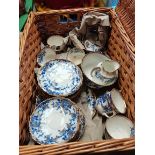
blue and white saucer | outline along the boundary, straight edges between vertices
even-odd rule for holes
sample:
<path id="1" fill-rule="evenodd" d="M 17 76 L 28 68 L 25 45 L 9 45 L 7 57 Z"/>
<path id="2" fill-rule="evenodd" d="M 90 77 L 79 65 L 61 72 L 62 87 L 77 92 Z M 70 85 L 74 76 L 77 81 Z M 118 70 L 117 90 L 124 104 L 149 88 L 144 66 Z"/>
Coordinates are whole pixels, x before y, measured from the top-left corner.
<path id="1" fill-rule="evenodd" d="M 79 140 L 83 135 L 85 131 L 85 127 L 86 123 L 85 120 L 86 122 L 84 114 L 80 108 L 76 105 L 73 105 L 78 109 L 79 119 L 79 129 L 77 133 L 76 132 L 77 135 L 76 140 Z"/>
<path id="2" fill-rule="evenodd" d="M 34 111 L 30 118 L 29 126 L 29 130 L 32 136 L 32 137 L 37 143 L 42 144 L 47 144 L 62 143 L 70 141 L 75 135 L 78 129 L 78 124 L 79 114 L 77 109 L 69 99 L 63 98 L 52 98 L 54 99 L 49 99 L 45 100 L 38 105 Z"/>
<path id="3" fill-rule="evenodd" d="M 42 66 L 46 63 L 51 60 L 54 60 L 56 57 L 56 52 L 50 48 L 48 47 L 44 47 L 39 53 L 37 56 L 37 63 L 41 66 Z"/>
<path id="4" fill-rule="evenodd" d="M 80 68 L 71 62 L 67 60 L 61 59 L 56 59 L 48 62 L 38 70 L 37 77 L 38 83 L 39 85 L 42 89 L 44 91 L 48 94 L 54 96 L 68 96 L 73 94 L 78 91 L 82 84 L 83 80 L 82 72 L 81 72 Z"/>

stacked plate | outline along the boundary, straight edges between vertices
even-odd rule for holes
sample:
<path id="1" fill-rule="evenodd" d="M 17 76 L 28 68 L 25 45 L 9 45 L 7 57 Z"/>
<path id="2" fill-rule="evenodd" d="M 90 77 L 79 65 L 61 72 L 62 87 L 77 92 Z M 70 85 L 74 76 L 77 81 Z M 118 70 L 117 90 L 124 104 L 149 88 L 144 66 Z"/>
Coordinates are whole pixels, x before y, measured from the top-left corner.
<path id="1" fill-rule="evenodd" d="M 59 59 L 54 59 L 56 60 L 52 60 L 46 63 L 40 68 L 39 68 L 37 72 L 37 76 L 38 84 L 43 91 L 49 95 L 54 96 L 61 96 L 66 97 L 75 94 L 80 88 L 82 86 L 83 80 L 82 72 L 78 66 L 67 60 Z"/>
<path id="2" fill-rule="evenodd" d="M 79 140 L 82 135 L 83 135 L 85 127 L 85 118 L 81 110 L 70 100 L 65 98 L 56 97 L 49 99 L 45 100 L 38 105 L 32 114 L 30 118 L 29 127 L 30 132 L 34 141 L 35 141 L 39 144 L 46 144 L 63 143 L 71 141 Z"/>

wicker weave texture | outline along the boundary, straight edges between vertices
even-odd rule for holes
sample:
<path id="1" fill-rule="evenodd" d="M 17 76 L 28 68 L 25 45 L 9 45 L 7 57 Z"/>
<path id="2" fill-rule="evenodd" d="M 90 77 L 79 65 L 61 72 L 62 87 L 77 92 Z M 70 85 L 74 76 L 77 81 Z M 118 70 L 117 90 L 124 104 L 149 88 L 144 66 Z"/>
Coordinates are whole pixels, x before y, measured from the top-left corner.
<path id="1" fill-rule="evenodd" d="M 89 11 L 95 11 L 106 12 L 110 14 L 111 18 L 111 24 L 112 28 L 111 35 L 109 41 L 109 45 L 108 50 L 110 57 L 120 62 L 121 66 L 119 80 L 119 85 L 123 95 L 127 104 L 127 116 L 134 121 L 134 71 L 134 48 L 130 42 L 131 42 L 115 12 L 109 9 L 98 9 L 86 8 L 84 9 L 76 9 L 42 12 L 31 13 L 20 40 L 20 87 L 19 102 L 20 106 L 19 113 L 19 125 L 20 129 L 19 133 L 20 145 L 26 145 L 29 141 L 30 137 L 28 129 L 28 124 L 30 115 L 34 107 L 35 100 L 35 96 L 37 93 L 36 88 L 37 88 L 34 71 L 34 67 L 36 66 L 36 57 L 41 48 L 41 41 L 44 43 L 48 36 L 56 34 L 65 35 L 76 26 L 79 26 L 83 14 Z M 83 152 L 104 152 L 116 150 L 129 150 L 134 148 L 134 139 L 125 139 L 121 140 L 106 140 L 95 142 L 82 143 L 78 142 L 73 142 L 61 145 L 46 145 L 20 146 L 20 154 L 29 154 L 33 155 L 42 154 L 75 154 Z M 61 16 L 66 16 L 69 14 L 77 14 L 77 21 L 71 22 L 69 21 L 65 23 L 60 23 Z"/>
<path id="2" fill-rule="evenodd" d="M 42 146 L 34 145 L 20 146 L 19 151 L 20 149 L 20 155 L 41 155 L 45 154 L 52 155 L 62 155 L 60 154 L 67 155 L 75 154 L 88 153 L 97 153 L 115 151 L 124 151 L 134 149 L 134 144 L 135 146 L 134 139 L 124 139 L 122 140 L 110 140 L 102 141 L 86 142 L 78 143 L 80 142 L 75 142 L 62 144 L 56 145 L 40 145 Z"/>
<path id="3" fill-rule="evenodd" d="M 117 7 L 116 6 L 116 11 L 120 19 L 120 20 L 124 27 L 131 40 L 134 46 L 135 44 L 135 0 L 120 0 L 120 1 Z"/>

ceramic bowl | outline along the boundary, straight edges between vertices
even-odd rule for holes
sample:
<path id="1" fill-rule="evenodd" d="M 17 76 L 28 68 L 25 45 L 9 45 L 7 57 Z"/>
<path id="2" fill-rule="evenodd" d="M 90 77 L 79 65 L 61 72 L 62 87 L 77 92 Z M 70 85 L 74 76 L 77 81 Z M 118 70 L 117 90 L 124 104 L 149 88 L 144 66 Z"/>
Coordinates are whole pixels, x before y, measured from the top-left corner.
<path id="1" fill-rule="evenodd" d="M 48 47 L 44 47 L 39 53 L 37 56 L 37 63 L 41 66 L 42 66 L 46 63 L 51 60 L 54 60 L 56 58 L 56 54 L 55 51 Z"/>
<path id="2" fill-rule="evenodd" d="M 50 36 L 47 40 L 47 43 L 49 46 L 51 48 L 55 51 L 62 51 L 64 49 L 65 45 L 65 38 L 61 37 L 63 36 L 56 35 L 52 35 L 54 36 Z"/>
<path id="3" fill-rule="evenodd" d="M 109 92 L 107 92 L 97 98 L 96 103 L 96 108 L 98 112 L 102 115 L 107 117 L 107 118 L 115 116 L 118 113 L 125 114 L 126 110 L 126 104 L 121 94 L 118 89 L 113 88 L 115 89 L 113 89 Z"/>
<path id="4" fill-rule="evenodd" d="M 37 79 L 39 87 L 46 93 L 49 95 L 54 96 L 69 96 L 75 94 L 80 88 L 82 84 L 83 80 L 82 72 L 81 72 L 80 68 L 71 62 L 67 60 L 60 59 L 56 59 L 48 62 L 38 70 L 37 75 Z"/>
<path id="5" fill-rule="evenodd" d="M 84 56 L 85 56 L 85 52 L 84 51 L 80 49 L 75 47 L 76 48 L 71 48 L 73 49 L 69 50 L 67 57 L 67 61 L 68 60 L 72 62 L 76 65 L 80 65 Z"/>
<path id="6" fill-rule="evenodd" d="M 71 100 L 64 98 L 52 98 L 44 101 L 39 104 L 31 115 L 29 123 L 29 130 L 32 137 L 37 143 L 42 144 L 47 144 L 62 143 L 70 141 L 75 135 L 78 131 L 79 125 L 79 114 L 77 109 L 74 105 Z"/>
<path id="7" fill-rule="evenodd" d="M 109 138 L 118 139 L 129 138 L 134 136 L 134 125 L 131 120 L 130 120 L 126 117 L 118 115 L 115 116 L 106 120 L 105 126 L 106 128 L 106 132 L 107 132 L 105 137 L 109 139 Z"/>
<path id="8" fill-rule="evenodd" d="M 87 86 L 91 87 L 92 88 L 97 89 L 102 88 L 106 86 L 109 86 L 115 83 L 118 77 L 118 68 L 116 71 L 112 72 L 108 72 L 105 70 L 109 68 L 111 69 L 110 71 L 116 67 L 113 67 L 112 69 L 113 64 L 107 67 L 108 66 L 104 66 L 110 63 L 105 63 L 105 61 L 112 61 L 111 59 L 102 54 L 98 53 L 89 53 L 83 58 L 81 66 L 83 72 L 86 78 L 86 82 Z M 104 71 L 103 69 L 104 67 Z"/>

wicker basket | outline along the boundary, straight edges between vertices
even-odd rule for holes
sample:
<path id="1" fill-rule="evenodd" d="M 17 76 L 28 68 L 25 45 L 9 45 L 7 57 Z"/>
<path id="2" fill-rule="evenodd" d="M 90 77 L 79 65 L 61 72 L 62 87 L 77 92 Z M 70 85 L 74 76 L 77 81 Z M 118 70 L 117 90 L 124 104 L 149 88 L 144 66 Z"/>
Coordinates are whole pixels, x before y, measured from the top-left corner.
<path id="1" fill-rule="evenodd" d="M 120 20 L 124 27 L 131 40 L 132 44 L 135 45 L 135 0 L 120 0 L 118 6 L 116 7 L 116 11 L 118 15 Z"/>
<path id="2" fill-rule="evenodd" d="M 56 11 L 40 12 L 32 13 L 30 14 L 24 30 L 21 37 L 20 42 L 20 89 L 19 100 L 20 104 L 19 119 L 19 125 L 20 129 L 19 133 L 20 147 L 20 154 L 26 155 L 55 154 L 66 154 L 91 153 L 105 152 L 117 150 L 117 151 L 121 151 L 134 149 L 134 138 L 117 140 L 114 139 L 110 140 L 96 141 L 84 143 L 82 142 L 72 142 L 64 144 L 42 145 L 27 145 L 29 141 L 30 137 L 28 129 L 28 124 L 30 115 L 34 107 L 36 90 L 36 84 L 34 72 L 34 68 L 36 65 L 36 54 L 40 51 L 41 47 L 41 41 L 45 41 L 48 36 L 55 34 L 65 35 L 76 26 L 79 26 L 83 14 L 89 11 L 93 11 L 106 12 L 111 16 L 111 24 L 112 28 L 111 35 L 109 41 L 108 48 L 108 52 L 112 59 L 117 60 L 121 65 L 119 80 L 119 86 L 127 104 L 127 117 L 134 121 L 134 79 L 135 75 L 134 60 L 134 47 L 130 44 L 130 40 L 119 19 L 114 11 L 110 9 L 105 8 L 101 8 L 95 9 L 91 8 L 79 9 L 62 10 Z M 60 20 L 61 16 L 65 14 L 77 14 L 77 21 L 71 22 L 61 23 Z"/>

